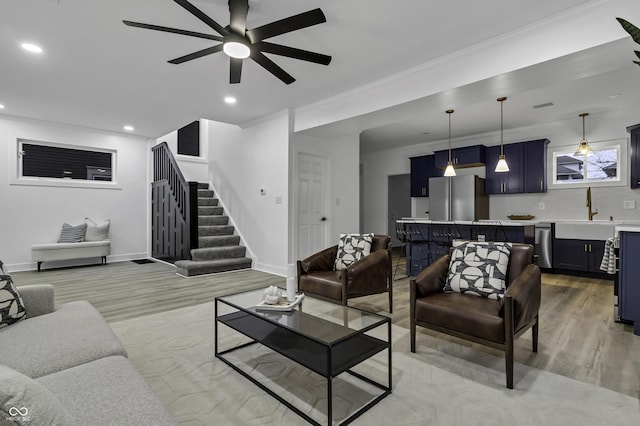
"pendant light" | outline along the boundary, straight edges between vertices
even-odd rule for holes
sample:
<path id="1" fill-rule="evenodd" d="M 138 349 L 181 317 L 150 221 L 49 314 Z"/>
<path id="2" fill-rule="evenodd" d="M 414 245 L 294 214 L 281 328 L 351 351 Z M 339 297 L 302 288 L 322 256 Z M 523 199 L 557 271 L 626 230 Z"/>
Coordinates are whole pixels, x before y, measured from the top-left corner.
<path id="1" fill-rule="evenodd" d="M 445 170 L 444 175 L 448 177 L 452 176 L 456 176 L 456 173 L 452 163 L 451 156 L 451 114 L 455 111 L 451 109 L 449 110 L 445 110 L 448 115 L 449 126 L 448 137 L 448 163 Z"/>
<path id="2" fill-rule="evenodd" d="M 582 139 L 579 144 L 579 145 L 574 154 L 574 155 L 579 156 L 577 155 L 588 156 L 594 153 L 587 140 L 585 136 L 585 117 L 589 115 L 588 113 L 581 113 L 578 117 L 582 117 L 583 125 L 582 123 L 583 128 L 583 132 Z"/>
<path id="3" fill-rule="evenodd" d="M 501 113 L 500 114 L 501 118 L 500 125 L 500 153 L 498 162 L 495 169 L 495 172 L 507 172 L 510 170 L 506 161 L 504 153 L 503 142 L 503 103 L 508 97 L 501 97 L 496 99 L 500 104 L 500 109 Z"/>

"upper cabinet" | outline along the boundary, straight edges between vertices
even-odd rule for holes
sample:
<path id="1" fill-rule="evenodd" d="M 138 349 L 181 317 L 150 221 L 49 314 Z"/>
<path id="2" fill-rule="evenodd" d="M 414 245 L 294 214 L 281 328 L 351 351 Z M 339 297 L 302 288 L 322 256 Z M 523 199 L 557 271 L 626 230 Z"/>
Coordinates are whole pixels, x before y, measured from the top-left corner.
<path id="1" fill-rule="evenodd" d="M 630 133 L 631 150 L 630 157 L 630 188 L 640 188 L 640 124 L 627 127 L 627 131 Z"/>
<path id="2" fill-rule="evenodd" d="M 486 148 L 487 161 L 485 186 L 487 194 L 512 194 L 524 192 L 524 175 L 522 166 L 524 159 L 524 146 L 521 142 L 514 144 L 507 144 L 503 146 L 504 150 L 504 154 L 510 169 L 510 172 L 495 172 L 495 168 L 497 164 L 501 150 L 499 145 Z"/>
<path id="3" fill-rule="evenodd" d="M 466 147 L 451 149 L 451 160 L 454 166 L 467 167 L 481 166 L 485 164 L 485 145 L 475 145 Z M 444 168 L 447 166 L 449 159 L 449 150 L 435 151 L 435 166 L 439 168 Z"/>
<path id="4" fill-rule="evenodd" d="M 523 143 L 524 147 L 524 187 L 526 193 L 540 193 L 547 192 L 547 146 L 549 143 L 549 139 L 542 139 L 525 142 Z"/>
<path id="5" fill-rule="evenodd" d="M 410 158 L 411 166 L 411 197 L 429 197 L 429 177 L 442 176 L 442 171 L 435 166 L 435 155 L 427 155 L 423 156 L 415 157 Z"/>
<path id="6" fill-rule="evenodd" d="M 487 160 L 486 177 L 486 194 L 495 194 L 540 193 L 547 191 L 547 151 L 548 139 L 541 139 L 526 142 L 507 144 L 503 146 L 504 152 L 510 171 L 497 173 L 495 169 L 500 153 L 500 146 L 493 146 L 486 149 Z"/>

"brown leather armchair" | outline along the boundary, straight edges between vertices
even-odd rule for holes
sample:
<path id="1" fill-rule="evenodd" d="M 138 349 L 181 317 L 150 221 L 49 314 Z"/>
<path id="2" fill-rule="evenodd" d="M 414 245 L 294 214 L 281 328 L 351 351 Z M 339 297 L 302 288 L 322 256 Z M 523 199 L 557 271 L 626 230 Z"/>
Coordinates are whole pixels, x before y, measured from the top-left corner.
<path id="1" fill-rule="evenodd" d="M 297 262 L 298 291 L 315 295 L 320 298 L 339 302 L 346 305 L 349 298 L 388 292 L 389 298 L 389 312 L 392 313 L 392 268 L 390 235 L 374 235 L 371 248 L 370 254 L 352 264 L 344 270 L 333 270 L 337 252 L 337 245 L 321 251 Z"/>
<path id="2" fill-rule="evenodd" d="M 444 255 L 426 268 L 414 279 L 410 283 L 410 324 L 411 352 L 416 352 L 416 329 L 417 325 L 505 351 L 507 389 L 513 389 L 513 364 L 514 340 L 530 328 L 532 329 L 532 350 L 537 353 L 538 339 L 539 310 L 541 299 L 541 272 L 537 265 L 533 264 L 534 249 L 531 245 L 514 243 L 510 255 L 506 279 L 506 289 L 504 298 L 497 300 L 459 293 L 452 293 L 443 291 L 449 267 L 450 255 Z"/>

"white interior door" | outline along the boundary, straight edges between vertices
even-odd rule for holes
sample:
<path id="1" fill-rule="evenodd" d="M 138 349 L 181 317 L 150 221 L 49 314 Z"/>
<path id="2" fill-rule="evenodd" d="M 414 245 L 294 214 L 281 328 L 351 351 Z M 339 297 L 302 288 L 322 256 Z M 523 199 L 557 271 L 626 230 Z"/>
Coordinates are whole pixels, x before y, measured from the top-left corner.
<path id="1" fill-rule="evenodd" d="M 326 158 L 318 156 L 300 153 L 298 157 L 298 184 L 297 205 L 298 227 L 297 237 L 298 259 L 303 259 L 327 247 L 327 225 L 328 219 L 326 209 Z"/>

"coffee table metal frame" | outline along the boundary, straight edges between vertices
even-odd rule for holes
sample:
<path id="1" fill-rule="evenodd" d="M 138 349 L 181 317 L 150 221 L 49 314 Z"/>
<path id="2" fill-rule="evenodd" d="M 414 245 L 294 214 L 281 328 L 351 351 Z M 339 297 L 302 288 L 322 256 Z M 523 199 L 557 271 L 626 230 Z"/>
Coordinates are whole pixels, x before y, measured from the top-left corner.
<path id="1" fill-rule="evenodd" d="M 229 360 L 224 355 L 250 345 L 261 344 L 322 376 L 327 379 L 327 424 L 332 425 L 332 379 L 345 372 L 382 390 L 380 394 L 347 417 L 339 424 L 346 425 L 354 420 L 392 392 L 392 371 L 391 322 L 390 318 L 354 308 L 314 299 L 311 303 L 328 304 L 333 309 L 342 310 L 343 324 L 335 319 L 331 321 L 304 311 L 306 299 L 296 310 L 289 312 L 259 311 L 254 307 L 261 299 L 262 290 L 254 290 L 215 298 L 215 356 L 303 418 L 312 424 L 319 425 L 318 422 L 260 382 Z M 388 383 L 385 385 L 350 369 L 385 349 L 388 353 Z M 219 352 L 218 332 L 219 322 L 253 340 Z M 362 328 L 349 328 L 348 318 L 355 315 L 365 316 L 367 320 Z M 387 341 L 370 336 L 365 333 L 387 324 Z M 219 315 L 219 304 L 227 305 L 233 312 Z M 255 300 L 254 304 L 247 304 L 246 300 Z"/>

